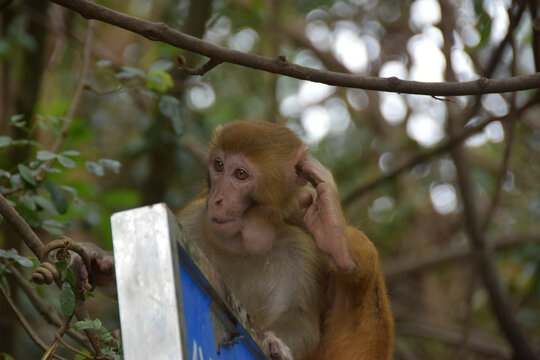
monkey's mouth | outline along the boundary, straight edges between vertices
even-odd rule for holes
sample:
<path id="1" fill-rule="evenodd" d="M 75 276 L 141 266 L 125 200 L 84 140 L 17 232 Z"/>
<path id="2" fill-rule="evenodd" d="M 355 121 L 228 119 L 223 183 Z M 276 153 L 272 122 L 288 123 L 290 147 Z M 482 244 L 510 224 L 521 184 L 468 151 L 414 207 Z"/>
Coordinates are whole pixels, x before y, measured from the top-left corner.
<path id="1" fill-rule="evenodd" d="M 225 225 L 229 223 L 233 222 L 233 219 L 219 219 L 215 217 L 214 216 L 211 220 L 212 225 L 216 226 L 220 226 Z"/>

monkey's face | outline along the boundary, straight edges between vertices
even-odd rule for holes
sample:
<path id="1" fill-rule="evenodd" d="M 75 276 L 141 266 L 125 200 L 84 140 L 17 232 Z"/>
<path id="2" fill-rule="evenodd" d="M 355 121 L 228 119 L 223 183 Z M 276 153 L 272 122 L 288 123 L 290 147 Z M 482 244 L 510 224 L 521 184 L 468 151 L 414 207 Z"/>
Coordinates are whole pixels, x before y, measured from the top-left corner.
<path id="1" fill-rule="evenodd" d="M 210 154 L 208 166 L 210 185 L 208 200 L 208 214 L 211 227 L 218 239 L 226 240 L 239 236 L 242 229 L 243 218 L 246 211 L 254 204 L 252 196 L 258 176 L 257 170 L 244 155 L 236 154 L 229 154 L 219 150 L 215 150 Z"/>

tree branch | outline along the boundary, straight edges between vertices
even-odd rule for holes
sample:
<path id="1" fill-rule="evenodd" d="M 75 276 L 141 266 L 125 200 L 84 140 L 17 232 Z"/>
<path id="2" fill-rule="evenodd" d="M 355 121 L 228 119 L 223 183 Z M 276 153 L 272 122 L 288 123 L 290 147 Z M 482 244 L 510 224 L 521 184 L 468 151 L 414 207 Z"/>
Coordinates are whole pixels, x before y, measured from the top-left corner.
<path id="1" fill-rule="evenodd" d="M 42 261 L 44 256 L 44 245 L 31 228 L 11 205 L 5 197 L 0 192 L 0 213 L 37 257 Z M 76 291 L 75 307 L 74 312 L 79 321 L 90 317 L 88 312 L 84 306 L 84 299 L 82 294 Z M 89 339 L 95 351 L 98 352 L 100 345 L 99 337 L 95 331 L 91 330 L 84 330 Z"/>
<path id="2" fill-rule="evenodd" d="M 412 323 L 396 323 L 396 331 L 401 334 L 404 334 L 418 336 L 430 339 L 435 339 L 455 346 L 459 346 L 461 342 L 461 331 L 457 330 L 457 329 L 445 328 L 424 323 L 416 322 Z M 506 346 L 500 344 L 500 339 L 484 339 L 477 336 L 471 336 L 468 344 L 468 348 L 477 353 L 482 354 L 492 359 L 507 359 L 510 351 Z"/>
<path id="3" fill-rule="evenodd" d="M 359 198 L 369 191 L 387 181 L 394 179 L 403 172 L 434 157 L 445 153 L 459 145 L 469 137 L 483 130 L 489 124 L 496 121 L 513 121 L 512 118 L 517 118 L 522 113 L 538 101 L 533 99 L 522 107 L 502 117 L 490 117 L 472 126 L 467 126 L 458 134 L 450 138 L 437 147 L 427 151 L 419 152 L 411 156 L 410 158 L 386 173 L 370 181 L 342 199 L 342 205 L 345 207 L 350 205 Z"/>
<path id="4" fill-rule="evenodd" d="M 486 244 L 483 229 L 476 205 L 474 190 L 472 185 L 469 165 L 461 147 L 456 147 L 451 152 L 457 171 L 457 177 L 463 203 L 463 213 L 465 228 L 471 243 L 472 247 L 475 251 L 480 272 L 491 302 L 492 308 L 498 322 L 500 329 L 512 345 L 516 359 L 531 360 L 537 359 L 534 352 L 520 325 L 514 316 L 513 308 L 504 291 L 498 275 L 496 266 L 494 262 L 491 250 Z"/>
<path id="5" fill-rule="evenodd" d="M 10 265 L 10 269 L 12 277 L 23 291 L 26 295 L 34 307 L 45 320 L 52 325 L 59 328 L 62 324 L 62 320 L 57 310 L 39 296 L 36 290 L 20 272 L 16 267 Z M 73 339 L 86 348 L 90 348 L 91 346 L 87 338 L 82 335 L 82 333 L 69 329 L 66 333 Z"/>
<path id="6" fill-rule="evenodd" d="M 383 78 L 333 72 L 309 68 L 288 62 L 283 56 L 270 58 L 229 49 L 188 35 L 172 28 L 163 23 L 147 21 L 98 5 L 86 0 L 49 0 L 77 12 L 87 19 L 96 19 L 141 35 L 151 40 L 164 42 L 173 46 L 206 56 L 217 62 L 226 62 L 304 80 L 324 83 L 329 85 L 380 91 L 437 96 L 457 96 L 520 91 L 540 88 L 540 73 L 503 79 L 491 79 L 481 78 L 476 81 L 440 83 L 426 83 L 414 81 L 401 80 L 395 77 Z"/>
<path id="7" fill-rule="evenodd" d="M 0 291 L 5 298 L 14 313 L 22 326 L 34 343 L 43 350 L 46 351 L 48 350 L 48 347 L 39 336 L 32 328 L 32 327 L 7 293 L 3 285 L 0 284 Z M 61 360 L 67 360 L 57 355 L 52 355 L 54 356 L 50 358 L 55 358 Z"/>
<path id="8" fill-rule="evenodd" d="M 15 231 L 37 257 L 41 262 L 42 258 L 42 254 L 44 246 L 39 237 L 35 234 L 31 228 L 17 212 L 11 205 L 7 199 L 0 193 L 0 213 L 9 224 L 13 227 Z"/>
<path id="9" fill-rule="evenodd" d="M 419 256 L 415 254 L 409 254 L 401 255 L 394 259 L 387 260 L 383 265 L 385 279 L 390 282 L 398 279 L 404 276 L 417 274 L 431 269 L 438 266 L 469 261 L 475 256 L 474 252 L 466 245 L 446 248 L 436 248 L 430 251 L 425 255 Z M 502 251 L 515 246 L 533 243 L 540 243 L 540 232 L 523 235 L 517 235 L 507 236 L 496 239 L 490 244 L 494 251 Z"/>

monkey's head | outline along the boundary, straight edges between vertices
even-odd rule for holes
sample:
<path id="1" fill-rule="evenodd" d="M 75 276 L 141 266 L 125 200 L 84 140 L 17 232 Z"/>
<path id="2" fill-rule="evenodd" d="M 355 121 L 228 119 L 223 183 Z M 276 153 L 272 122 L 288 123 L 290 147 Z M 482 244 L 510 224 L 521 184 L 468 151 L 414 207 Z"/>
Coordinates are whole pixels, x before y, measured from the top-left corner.
<path id="1" fill-rule="evenodd" d="M 213 226 L 225 234 L 239 229 L 233 224 L 240 224 L 245 212 L 256 205 L 260 208 L 271 221 L 281 221 L 284 215 L 291 207 L 291 203 L 296 204 L 301 181 L 294 167 L 307 153 L 306 147 L 294 132 L 283 126 L 271 123 L 242 121 L 234 122 L 216 129 L 211 142 L 208 165 L 209 181 L 208 211 Z"/>

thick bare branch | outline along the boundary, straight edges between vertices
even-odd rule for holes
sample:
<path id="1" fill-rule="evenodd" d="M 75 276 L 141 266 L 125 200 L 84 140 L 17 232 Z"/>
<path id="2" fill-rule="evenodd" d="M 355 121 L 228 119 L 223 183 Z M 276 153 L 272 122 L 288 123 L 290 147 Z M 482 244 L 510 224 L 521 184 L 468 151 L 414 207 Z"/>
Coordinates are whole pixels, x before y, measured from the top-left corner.
<path id="1" fill-rule="evenodd" d="M 7 199 L 0 193 L 0 213 L 4 218 L 8 224 L 12 226 L 15 231 L 21 238 L 35 255 L 41 260 L 42 255 L 42 251 L 44 246 L 39 237 L 35 234 L 31 228 L 17 212 L 11 205 Z"/>
<path id="2" fill-rule="evenodd" d="M 270 58 L 229 49 L 188 35 L 172 28 L 163 23 L 152 22 L 133 17 L 86 0 L 49 0 L 77 12 L 87 19 L 96 19 L 141 35 L 153 41 L 160 41 L 210 58 L 218 62 L 227 62 L 269 72 L 288 76 L 299 79 L 323 83 L 330 85 L 379 91 L 436 96 L 455 96 L 510 92 L 540 88 L 540 73 L 503 79 L 491 79 L 481 78 L 476 81 L 440 83 L 429 83 L 401 80 L 395 77 L 383 78 L 341 73 L 314 69 L 290 63 L 282 56 Z"/>

